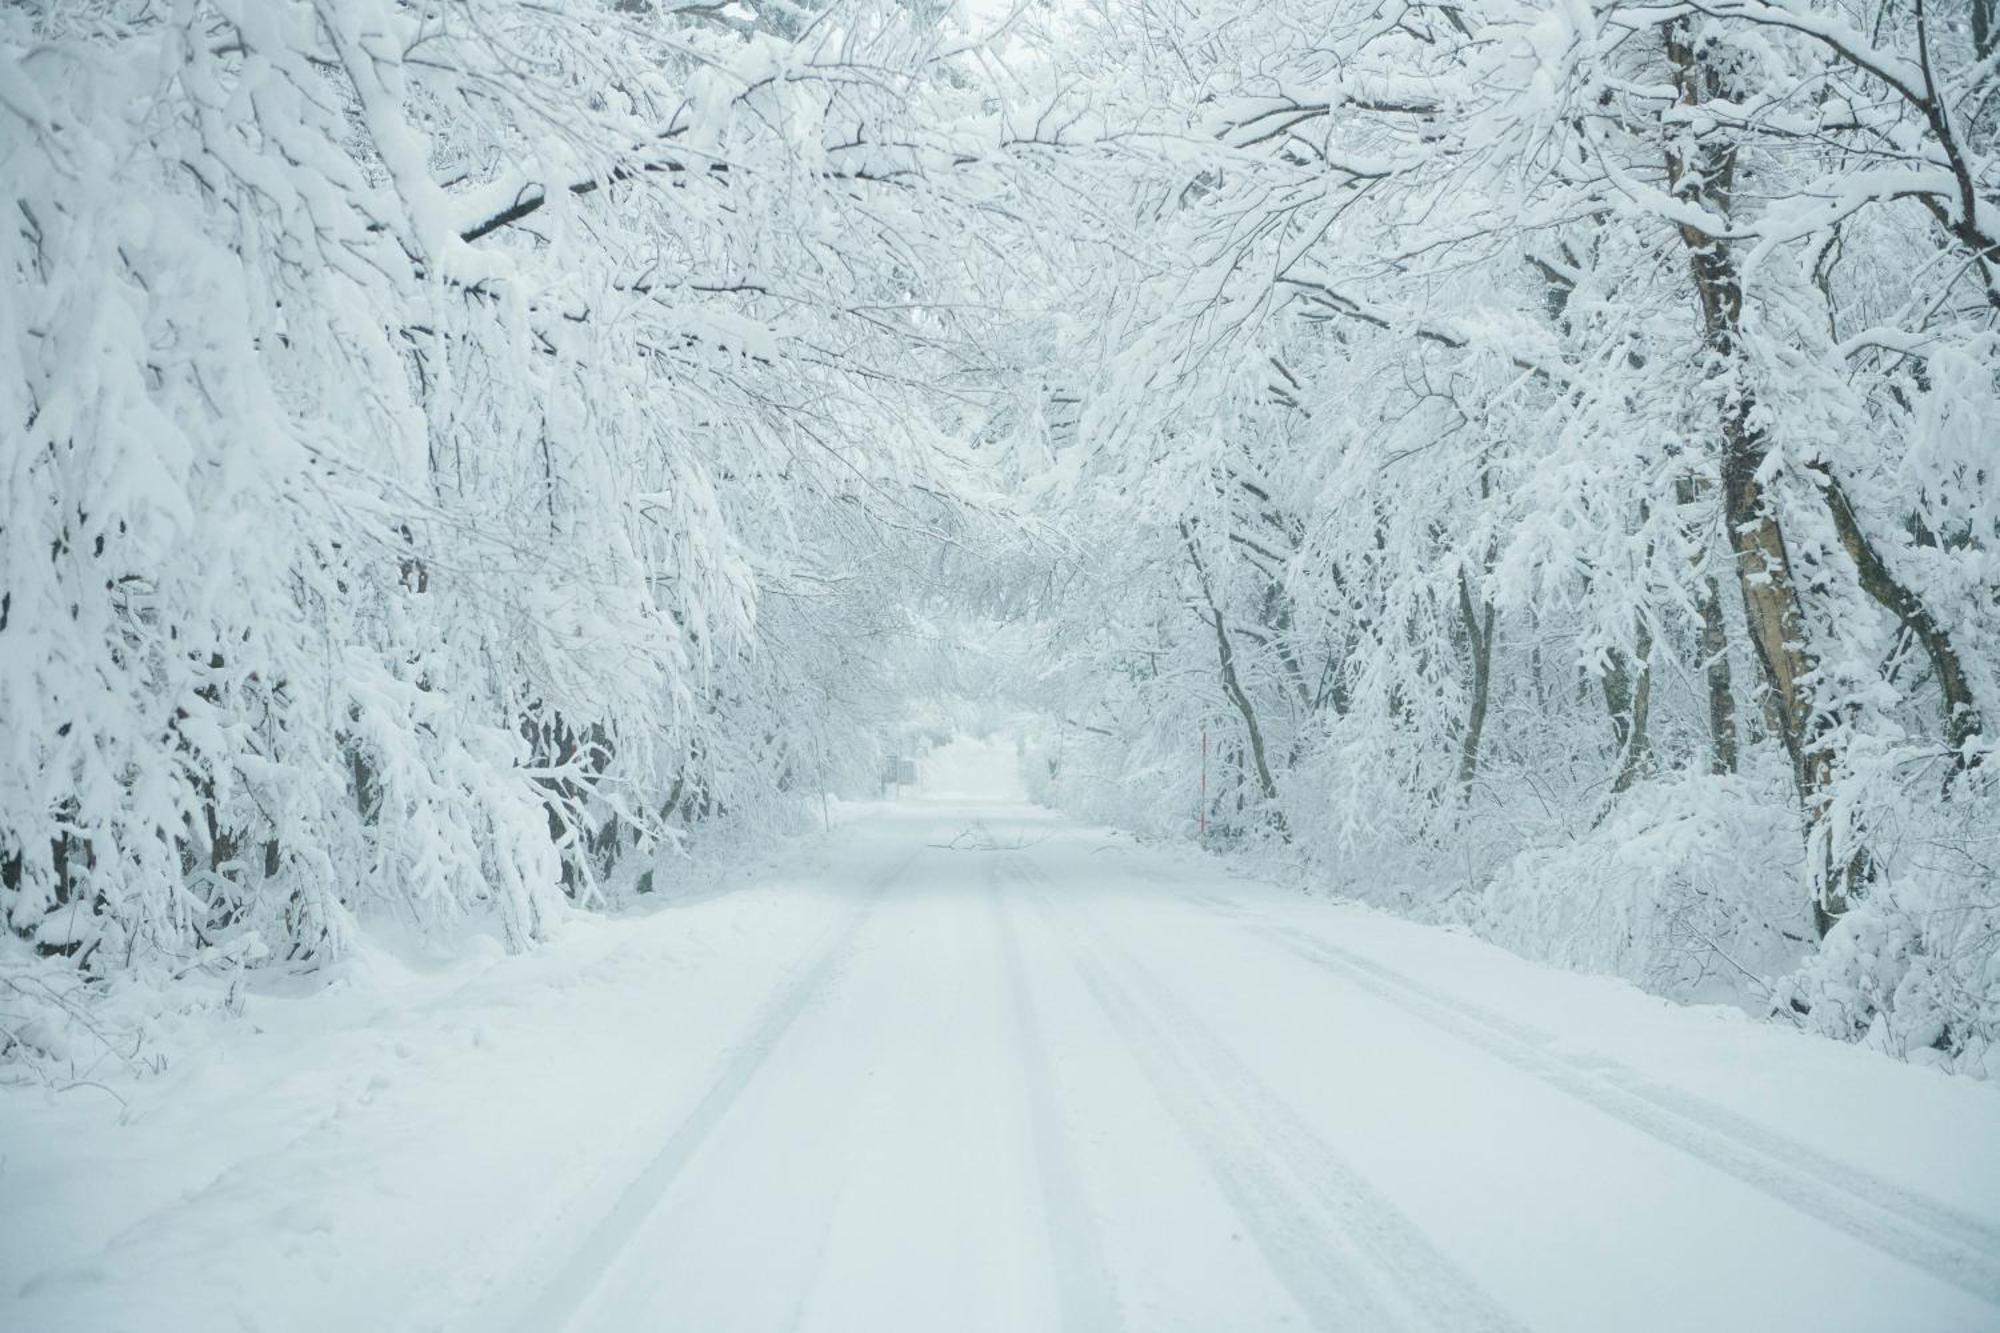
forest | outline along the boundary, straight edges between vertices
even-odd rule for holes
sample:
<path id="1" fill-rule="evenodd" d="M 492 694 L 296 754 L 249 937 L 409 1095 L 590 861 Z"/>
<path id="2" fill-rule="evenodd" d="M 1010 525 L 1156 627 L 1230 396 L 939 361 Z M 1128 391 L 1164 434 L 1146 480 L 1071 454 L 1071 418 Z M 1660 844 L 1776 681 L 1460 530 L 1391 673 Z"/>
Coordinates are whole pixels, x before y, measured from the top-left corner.
<path id="1" fill-rule="evenodd" d="M 737 842 L 818 826 L 828 797 L 867 795 L 902 738 L 1006 719 L 1038 802 L 1155 842 L 1194 841 L 1323 894 L 1466 930 L 1523 955 L 1980 1077 L 2000 1067 L 2000 11 L 1981 0 L 11 0 L 0 23 L 0 1062 L 44 1067 L 131 1045 L 151 1015 L 325 969 L 382 920 L 440 936 L 475 927 L 526 953 L 570 920 L 664 895 Z"/>

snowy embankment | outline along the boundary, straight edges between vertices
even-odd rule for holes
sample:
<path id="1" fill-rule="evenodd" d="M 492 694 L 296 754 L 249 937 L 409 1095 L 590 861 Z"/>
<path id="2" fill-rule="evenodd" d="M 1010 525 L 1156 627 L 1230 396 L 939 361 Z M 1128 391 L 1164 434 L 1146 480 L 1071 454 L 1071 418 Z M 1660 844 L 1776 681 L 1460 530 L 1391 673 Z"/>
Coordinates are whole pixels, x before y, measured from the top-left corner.
<path id="1" fill-rule="evenodd" d="M 105 1092 L 8 1089 L 0 1099 L 0 1326 L 43 1329 L 698 1329 L 1740 1328 L 1809 1330 L 2000 1327 L 2000 1096 L 1991 1088 L 1711 1009 L 1675 1007 L 1618 982 L 1559 973 L 1464 936 L 1322 902 L 1027 808 L 915 802 L 865 811 L 724 892 L 634 919 L 577 920 L 540 953 L 419 970 L 368 955 L 328 992 L 296 1000 L 254 995 L 155 1078 L 121 1077 Z"/>
<path id="2" fill-rule="evenodd" d="M 811 953 L 844 904 L 810 886 L 843 873 L 840 846 L 814 843 L 738 888 L 620 918 L 576 913 L 553 942 L 522 957 L 491 952 L 445 965 L 415 965 L 367 939 L 324 988 L 293 996 L 248 992 L 235 1019 L 208 1010 L 146 1054 L 172 1053 L 163 1073 L 142 1077 L 120 1067 L 60 1094 L 37 1087 L 0 1087 L 0 1322 L 13 1327 L 192 1329 L 231 1324 L 239 1312 L 255 1328 L 455 1327 L 469 1305 L 537 1259 L 549 1209 L 592 1206 L 655 1148 L 665 1109 L 734 1042 L 790 962 Z M 18 1297 L 23 1324 L 4 1314 Z"/>

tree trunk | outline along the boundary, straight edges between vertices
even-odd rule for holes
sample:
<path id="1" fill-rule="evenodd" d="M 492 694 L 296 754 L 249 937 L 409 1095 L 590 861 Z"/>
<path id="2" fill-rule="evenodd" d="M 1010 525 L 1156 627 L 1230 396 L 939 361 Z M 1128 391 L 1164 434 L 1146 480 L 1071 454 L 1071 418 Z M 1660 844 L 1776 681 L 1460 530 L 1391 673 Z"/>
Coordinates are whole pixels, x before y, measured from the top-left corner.
<path id="1" fill-rule="evenodd" d="M 1942 690 L 1945 735 L 1952 752 L 1951 774 L 1962 772 L 1967 762 L 1967 743 L 1983 731 L 1970 683 L 1949 636 L 1915 592 L 1895 578 L 1863 531 L 1842 487 L 1828 469 L 1818 467 L 1824 496 L 1843 547 L 1856 566 L 1863 589 L 1902 623 L 1924 648 Z"/>
<path id="2" fill-rule="evenodd" d="M 1698 648 L 1706 685 L 1710 742 L 1710 772 L 1714 775 L 1728 775 L 1737 772 L 1739 747 L 1731 673 L 1728 658 L 1728 638 L 1719 582 L 1707 569 L 1706 542 L 1694 560 L 1699 575 L 1695 593 L 1698 624 Z M 1705 481 L 1686 475 L 1676 483 L 1676 498 L 1684 513 L 1707 498 L 1710 488 Z M 1704 511 L 1697 522 L 1705 525 L 1708 516 Z"/>
<path id="3" fill-rule="evenodd" d="M 1738 765 L 1738 741 L 1731 675 L 1728 659 L 1728 642 L 1719 584 L 1712 575 L 1703 575 L 1697 594 L 1697 611 L 1700 623 L 1699 645 L 1707 687 L 1709 724 L 1711 742 L 1710 771 L 1717 776 L 1736 773 Z"/>
<path id="4" fill-rule="evenodd" d="M 1495 607 L 1481 598 L 1477 610 L 1468 577 L 1462 568 L 1459 574 L 1460 610 L 1468 640 L 1472 667 L 1471 700 L 1462 742 L 1458 777 L 1461 794 L 1467 794 L 1477 775 L 1483 731 L 1488 711 L 1492 645 L 1495 623 Z"/>
<path id="5" fill-rule="evenodd" d="M 1815 874 L 1814 918 L 1822 936 L 1861 889 L 1869 860 L 1859 855 L 1844 863 L 1831 853 L 1832 831 L 1825 827 L 1835 760 L 1825 719 L 1806 684 L 1817 665 L 1807 642 L 1802 606 L 1781 523 L 1766 492 L 1760 472 L 1769 452 L 1769 440 L 1754 420 L 1755 397 L 1742 379 L 1744 364 L 1740 342 L 1743 293 L 1731 244 L 1683 221 L 1679 226 L 1702 310 L 1704 341 L 1726 383 L 1720 423 L 1724 520 L 1737 568 L 1749 635 L 1765 685 L 1773 719 L 1789 757 L 1802 808 L 1815 839 L 1824 833 L 1829 851 Z M 1736 147 L 1711 141 L 1696 146 L 1691 160 L 1670 145 L 1665 162 L 1674 192 L 1724 219 L 1730 215 L 1736 166 Z M 1729 92 L 1690 44 L 1688 22 L 1676 19 L 1665 27 L 1666 53 L 1681 105 L 1692 107 Z"/>
<path id="6" fill-rule="evenodd" d="M 1268 761 L 1264 736 L 1252 702 L 1242 686 L 1236 669 L 1234 651 L 1207 571 L 1194 540 L 1189 522 L 1181 521 L 1179 528 L 1195 569 L 1208 613 L 1205 618 L 1212 627 L 1217 641 L 1220 674 L 1225 693 L 1243 719 L 1261 797 L 1281 835 L 1286 833 L 1284 817 L 1276 805 L 1278 792 Z"/>
<path id="7" fill-rule="evenodd" d="M 1619 770 L 1612 789 L 1614 795 L 1627 791 L 1643 772 L 1650 754 L 1649 725 L 1651 679 L 1650 664 L 1653 641 L 1649 627 L 1642 617 L 1636 622 L 1634 650 L 1629 659 L 1622 651 L 1614 651 L 1601 682 L 1611 720 L 1614 739 L 1620 759 Z"/>

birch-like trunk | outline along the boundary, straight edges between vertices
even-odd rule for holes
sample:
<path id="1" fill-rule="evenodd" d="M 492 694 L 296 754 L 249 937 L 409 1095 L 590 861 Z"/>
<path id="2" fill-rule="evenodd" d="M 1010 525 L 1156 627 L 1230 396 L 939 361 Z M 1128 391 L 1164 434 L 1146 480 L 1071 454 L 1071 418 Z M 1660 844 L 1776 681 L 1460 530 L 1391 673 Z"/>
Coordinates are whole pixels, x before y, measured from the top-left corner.
<path id="1" fill-rule="evenodd" d="M 1704 340 L 1724 389 L 1719 425 L 1723 512 L 1744 605 L 1747 631 L 1767 691 L 1772 721 L 1788 754 L 1802 807 L 1816 842 L 1820 841 L 1829 807 L 1835 758 L 1826 719 L 1814 700 L 1809 682 L 1816 668 L 1783 527 L 1761 475 L 1771 441 L 1754 419 L 1755 397 L 1746 380 L 1741 341 L 1743 292 L 1732 244 L 1685 221 L 1679 225 L 1702 312 Z M 1669 140 L 1665 162 L 1674 194 L 1725 220 L 1730 217 L 1737 165 L 1737 146 L 1712 137 L 1696 140 L 1690 131 L 1686 140 Z M 1681 105 L 1691 107 L 1729 95 L 1715 71 L 1690 43 L 1687 20 L 1674 20 L 1665 28 L 1666 55 Z M 1843 859 L 1829 853 L 1815 874 L 1814 916 L 1822 935 L 1844 913 L 1868 866 L 1865 855 Z"/>

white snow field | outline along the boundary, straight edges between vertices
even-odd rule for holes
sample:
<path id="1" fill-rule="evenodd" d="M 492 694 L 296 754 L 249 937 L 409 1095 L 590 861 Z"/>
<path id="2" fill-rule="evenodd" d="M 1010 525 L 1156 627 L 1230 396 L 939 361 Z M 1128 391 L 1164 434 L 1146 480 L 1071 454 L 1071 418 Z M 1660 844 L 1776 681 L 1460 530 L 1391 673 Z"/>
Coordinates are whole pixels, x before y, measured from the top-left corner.
<path id="1" fill-rule="evenodd" d="M 736 888 L 628 920 L 577 920 L 544 952 L 420 970 L 369 954 L 332 991 L 289 1000 L 265 996 L 160 1076 L 119 1086 L 130 1110 L 90 1088 L 0 1098 L 0 1326 L 10 1330 L 845 1330 L 1916 1330 L 2000 1328 L 2000 1097 L 1995 1090 L 1717 1010 L 1676 1008 L 1620 983 L 1550 971 L 1473 940 L 1243 880 L 1189 851 L 1161 851 L 1021 805 L 914 802 L 867 808 Z"/>

